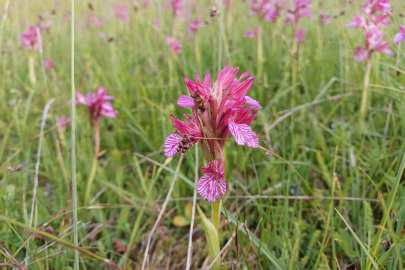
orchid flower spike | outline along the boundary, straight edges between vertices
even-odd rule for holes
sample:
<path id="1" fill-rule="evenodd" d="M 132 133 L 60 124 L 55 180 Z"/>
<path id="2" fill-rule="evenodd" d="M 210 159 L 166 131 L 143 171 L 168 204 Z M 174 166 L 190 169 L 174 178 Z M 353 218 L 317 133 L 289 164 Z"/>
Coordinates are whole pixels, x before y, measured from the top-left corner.
<path id="1" fill-rule="evenodd" d="M 229 135 L 233 136 L 238 145 L 254 148 L 259 147 L 259 140 L 255 132 L 251 129 L 250 125 L 258 113 L 258 109 L 262 108 L 258 102 L 247 95 L 255 78 L 249 76 L 249 72 L 243 73 L 238 79 L 236 78 L 239 68 L 231 68 L 228 63 L 218 75 L 213 85 L 211 81 L 211 75 L 207 72 L 202 83 L 199 79 L 199 73 L 195 77 L 195 82 L 185 77 L 185 82 L 191 95 L 184 95 L 180 97 L 177 104 L 181 107 L 192 108 L 192 117 L 184 116 L 185 121 L 180 120 L 173 116 L 170 117 L 179 134 L 170 134 L 165 141 L 164 153 L 167 157 L 171 157 L 178 153 L 185 153 L 199 141 L 208 164 L 200 170 L 206 175 L 200 178 L 197 188 L 198 193 L 206 200 L 212 203 L 224 196 L 226 189 L 226 183 L 224 179 L 225 167 L 224 145 Z"/>

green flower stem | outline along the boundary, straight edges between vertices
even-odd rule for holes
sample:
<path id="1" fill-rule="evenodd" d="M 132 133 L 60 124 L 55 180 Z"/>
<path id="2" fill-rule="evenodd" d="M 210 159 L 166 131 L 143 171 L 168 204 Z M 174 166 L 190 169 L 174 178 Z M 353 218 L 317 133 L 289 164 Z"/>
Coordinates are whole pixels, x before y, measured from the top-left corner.
<path id="1" fill-rule="evenodd" d="M 215 228 L 218 233 L 219 233 L 219 224 L 221 209 L 221 201 L 223 200 L 217 200 L 216 202 L 212 204 L 212 221 Z"/>
<path id="2" fill-rule="evenodd" d="M 366 69 L 364 77 L 364 82 L 362 96 L 360 111 L 360 122 L 363 122 L 367 111 L 368 95 L 369 82 L 371 70 L 371 59 L 369 56 L 366 61 Z"/>
<path id="3" fill-rule="evenodd" d="M 99 121 L 95 121 L 94 124 L 95 147 L 95 150 L 91 172 L 88 179 L 87 184 L 84 203 L 86 206 L 89 200 L 90 192 L 96 173 L 98 163 L 98 159 L 100 146 L 99 125 Z"/>
<path id="4" fill-rule="evenodd" d="M 219 243 L 218 232 L 214 225 L 207 219 L 203 212 L 197 204 L 197 210 L 201 218 L 203 225 L 207 241 L 207 248 L 209 253 L 210 261 L 213 262 L 220 252 L 220 247 Z M 218 258 L 213 265 L 211 269 L 216 270 L 220 269 L 220 258 Z"/>
<path id="5" fill-rule="evenodd" d="M 35 85 L 36 81 L 35 70 L 35 55 L 34 51 L 31 51 L 29 57 L 28 61 L 29 73 L 29 78 L 32 85 Z"/>
<path id="6" fill-rule="evenodd" d="M 263 53 L 263 25 L 262 23 L 259 27 L 258 37 L 257 44 L 257 53 L 258 65 L 257 78 L 258 78 L 260 82 L 263 78 L 262 78 L 264 58 Z"/>

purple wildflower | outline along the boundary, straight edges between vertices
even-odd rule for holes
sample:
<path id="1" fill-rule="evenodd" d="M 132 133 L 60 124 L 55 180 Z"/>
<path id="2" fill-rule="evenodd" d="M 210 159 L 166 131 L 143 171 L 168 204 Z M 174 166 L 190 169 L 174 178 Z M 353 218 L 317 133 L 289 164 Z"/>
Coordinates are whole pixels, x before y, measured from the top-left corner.
<path id="1" fill-rule="evenodd" d="M 399 43 L 405 41 L 405 25 L 399 25 L 400 32 L 395 35 L 394 40 L 395 43 Z"/>
<path id="2" fill-rule="evenodd" d="M 186 122 L 181 121 L 173 116 L 171 118 L 173 124 L 181 135 L 175 134 L 169 135 L 165 143 L 165 155 L 169 157 L 174 156 L 177 152 L 186 153 L 186 151 L 199 141 L 205 157 L 209 162 L 207 167 L 203 167 L 202 171 L 206 176 L 201 177 L 197 186 L 198 193 L 206 200 L 212 203 L 224 196 L 226 189 L 226 182 L 224 181 L 225 163 L 225 159 L 223 151 L 224 145 L 229 135 L 232 134 L 235 140 L 238 145 L 246 145 L 252 148 L 258 148 L 259 139 L 249 126 L 257 114 L 257 109 L 261 108 L 260 104 L 255 100 L 246 95 L 252 85 L 254 78 L 249 76 L 249 72 L 243 73 L 239 79 L 235 79 L 240 68 L 231 68 L 228 63 L 218 75 L 214 85 L 211 84 L 211 75 L 207 72 L 203 82 L 200 82 L 198 72 L 195 77 L 196 81 L 185 78 L 185 82 L 190 92 L 190 96 L 183 95 L 178 99 L 178 106 L 192 108 L 192 117 L 191 119 L 184 115 Z M 220 188 L 218 191 L 218 184 Z"/>
<path id="3" fill-rule="evenodd" d="M 181 45 L 176 39 L 169 36 L 165 36 L 165 40 L 166 44 L 171 50 L 172 51 L 177 53 L 181 53 Z"/>
<path id="4" fill-rule="evenodd" d="M 81 104 L 87 106 L 89 110 L 90 115 L 94 123 L 98 123 L 102 115 L 107 117 L 114 118 L 117 116 L 117 112 L 113 108 L 111 102 L 103 102 L 106 100 L 111 100 L 115 99 L 111 96 L 106 95 L 107 91 L 105 87 L 99 87 L 96 94 L 92 94 L 94 93 L 89 92 L 87 98 L 81 93 L 76 93 L 76 103 L 77 105 Z"/>

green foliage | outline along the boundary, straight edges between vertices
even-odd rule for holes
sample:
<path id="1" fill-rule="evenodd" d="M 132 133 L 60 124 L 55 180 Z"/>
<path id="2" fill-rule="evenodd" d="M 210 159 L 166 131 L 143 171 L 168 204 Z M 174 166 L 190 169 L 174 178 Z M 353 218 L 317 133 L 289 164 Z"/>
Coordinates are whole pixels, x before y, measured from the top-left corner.
<path id="1" fill-rule="evenodd" d="M 182 45 L 182 54 L 170 54 L 164 40 L 165 35 L 172 35 L 173 15 L 166 7 L 167 1 L 153 1 L 147 6 L 140 3 L 130 7 L 130 21 L 108 20 L 117 1 L 76 1 L 75 54 L 75 84 L 78 92 L 87 93 L 103 85 L 114 98 L 112 104 L 119 114 L 116 119 L 102 119 L 100 124 L 102 153 L 90 191 L 88 204 L 84 203 L 87 183 L 91 172 L 94 149 L 93 129 L 85 106 L 77 106 L 77 136 L 76 140 L 79 231 L 80 246 L 127 269 L 139 269 L 144 254 L 145 245 L 167 193 L 178 158 L 168 159 L 163 155 L 162 146 L 167 135 L 174 132 L 169 116 L 191 112 L 176 105 L 178 97 L 188 93 L 183 77 L 193 78 L 195 73 L 211 72 L 213 79 L 227 61 L 257 77 L 249 94 L 263 106 L 251 127 L 260 137 L 260 145 L 281 156 L 284 161 L 262 150 L 237 146 L 232 140 L 225 144 L 227 193 L 224 199 L 218 238 L 222 248 L 243 221 L 248 231 L 242 226 L 237 235 L 237 249 L 233 241 L 225 253 L 223 263 L 237 262 L 247 269 L 329 269 L 365 269 L 371 256 L 380 269 L 395 270 L 404 258 L 405 189 L 400 164 L 405 148 L 405 85 L 404 46 L 389 45 L 396 57 L 375 54 L 372 63 L 368 113 L 363 130 L 358 118 L 365 65 L 354 61 L 351 51 L 364 40 L 359 31 L 345 28 L 364 1 L 313 1 L 314 20 L 303 19 L 300 27 L 309 30 L 299 50 L 299 72 L 296 83 L 292 83 L 292 58 L 289 52 L 293 30 L 281 20 L 276 23 L 263 22 L 263 78 L 258 78 L 257 40 L 243 37 L 245 31 L 260 24 L 256 15 L 248 16 L 249 1 L 234 1 L 231 7 L 220 7 L 220 16 L 211 18 L 208 13 L 213 1 L 195 1 L 196 7 L 190 10 L 190 18 L 176 18 L 176 34 Z M 39 128 L 43 107 L 50 98 L 56 98 L 47 117 L 41 158 L 34 223 L 35 228 L 52 226 L 54 237 L 72 242 L 70 175 L 70 130 L 59 132 L 55 120 L 69 115 L 70 84 L 70 21 L 65 18 L 70 10 L 70 1 L 42 1 L 20 0 L 10 2 L 10 11 L 3 24 L 0 18 L 0 135 L 0 216 L 26 225 L 21 227 L 9 222 L 0 222 L 0 242 L 6 246 L 18 262 L 23 262 L 28 251 L 30 269 L 70 269 L 73 265 L 72 246 L 33 237 L 28 227 L 30 216 Z M 148 260 L 149 269 L 184 269 L 187 253 L 195 168 L 194 153 L 191 149 L 184 157 L 172 197 L 152 239 Z M 37 50 L 34 60 L 36 85 L 30 83 L 28 64 L 30 52 L 20 48 L 19 33 L 27 27 L 22 21 L 32 24 L 38 23 L 38 14 L 49 13 L 54 25 L 44 34 L 43 59 Z M 193 270 L 202 267 L 207 256 L 205 237 L 197 214 L 193 239 Z M 393 0 L 392 26 L 384 28 L 386 36 L 392 38 L 404 20 L 398 13 L 405 8 L 402 0 Z M 104 262 L 81 254 L 81 269 L 104 269 Z M 198 30 L 198 35 L 187 37 L 187 28 L 192 19 L 208 20 L 208 24 Z M 83 23 L 90 13 L 104 19 L 104 26 L 100 28 L 88 27 Z M 330 10 L 332 24 L 318 25 L 318 14 Z M 54 71 L 43 70 L 42 61 L 51 58 L 55 65 Z M 157 17 L 163 22 L 162 32 L 156 32 L 153 25 Z M 12 263 L 0 248 L 0 262 Z M 119 239 L 125 251 L 117 248 L 114 239 Z M 384 210 L 378 196 L 379 191 L 387 206 Z M 209 209 L 207 202 L 198 201 L 202 208 Z M 199 44 L 200 62 L 195 55 Z M 8 1 L 0 0 L 0 10 Z M 224 218 L 227 210 L 230 225 Z"/>

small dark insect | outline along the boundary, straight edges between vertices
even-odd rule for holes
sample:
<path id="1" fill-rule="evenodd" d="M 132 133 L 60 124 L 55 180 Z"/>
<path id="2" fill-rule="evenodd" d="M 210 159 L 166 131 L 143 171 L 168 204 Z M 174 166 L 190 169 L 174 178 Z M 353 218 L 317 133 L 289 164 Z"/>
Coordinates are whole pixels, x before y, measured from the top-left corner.
<path id="1" fill-rule="evenodd" d="M 201 96 L 197 93 L 195 93 L 190 96 L 194 99 L 195 105 L 196 109 L 197 107 L 198 112 L 203 113 L 207 110 L 207 106 L 204 97 Z"/>
<path id="2" fill-rule="evenodd" d="M 345 11 L 341 11 L 339 15 L 341 16 L 345 15 Z"/>
<path id="3" fill-rule="evenodd" d="M 88 7 L 89 9 L 93 11 L 94 11 L 94 8 L 92 4 L 90 3 L 89 2 Z"/>
<path id="4" fill-rule="evenodd" d="M 108 40 L 109 43 L 113 42 L 114 40 L 113 36 L 112 38 L 111 36 Z"/>
<path id="5" fill-rule="evenodd" d="M 137 12 L 139 11 L 137 10 L 139 10 L 137 6 L 134 6 L 134 11 Z"/>
<path id="6" fill-rule="evenodd" d="M 396 73 L 397 76 L 400 76 L 402 74 L 400 73 L 402 72 L 398 71 Z"/>
<path id="7" fill-rule="evenodd" d="M 403 13 L 401 11 L 399 14 L 399 17 L 404 18 L 405 17 Z"/>
<path id="8" fill-rule="evenodd" d="M 55 15 L 56 14 L 56 10 L 54 9 L 51 11 L 52 15 Z"/>

